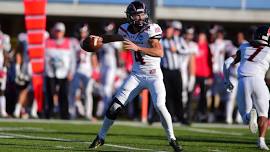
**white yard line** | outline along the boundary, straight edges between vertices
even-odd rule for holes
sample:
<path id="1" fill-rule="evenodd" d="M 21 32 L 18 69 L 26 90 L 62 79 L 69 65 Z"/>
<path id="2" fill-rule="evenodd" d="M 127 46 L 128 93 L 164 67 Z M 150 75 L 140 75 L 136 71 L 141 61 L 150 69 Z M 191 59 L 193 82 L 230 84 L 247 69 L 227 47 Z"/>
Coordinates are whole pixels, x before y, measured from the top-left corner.
<path id="1" fill-rule="evenodd" d="M 85 120 L 68 120 L 50 119 L 51 120 L 45 119 L 13 119 L 0 118 L 0 122 L 5 122 L 24 123 L 35 123 L 54 124 L 72 124 L 83 125 L 98 124 L 102 124 L 103 121 L 102 120 L 94 122 L 89 121 Z M 238 124 L 234 124 L 230 125 L 222 123 L 194 123 L 193 122 L 192 127 L 207 128 L 247 128 L 247 125 Z M 160 128 L 162 127 L 159 121 L 154 123 L 150 127 L 147 123 L 143 123 L 138 121 L 127 121 L 117 120 L 119 121 L 115 121 L 115 125 L 132 126 L 137 127 L 156 128 Z M 173 123 L 174 127 L 177 128 L 180 126 L 179 123 Z M 184 128 L 188 128 L 190 127 L 185 127 L 184 125 Z"/>
<path id="2" fill-rule="evenodd" d="M 211 150 L 209 148 L 209 151 L 214 152 L 224 152 L 222 151 L 217 149 Z"/>
<path id="3" fill-rule="evenodd" d="M 0 135 L 0 139 L 8 139 L 15 138 L 13 136 L 5 135 Z"/>
<path id="4" fill-rule="evenodd" d="M 109 146 L 119 148 L 132 150 L 143 151 L 150 151 L 161 152 L 165 152 L 163 151 L 158 151 L 150 149 L 144 149 L 131 147 L 127 146 L 123 146 L 110 144 L 106 144 L 104 145 Z"/>
<path id="5" fill-rule="evenodd" d="M 36 127 L 0 127 L 0 131 L 41 131 L 52 132 L 56 130 L 47 129 Z"/>
<path id="6" fill-rule="evenodd" d="M 33 136 L 19 134 L 9 133 L 0 133 L 0 138 L 21 138 L 34 139 L 49 140 L 56 141 L 69 142 L 73 142 L 86 144 L 90 144 L 90 142 L 85 142 L 77 140 L 73 140 L 60 138 L 47 137 Z M 158 150 L 148 149 L 144 149 L 127 146 L 124 146 L 112 144 L 104 144 L 104 146 L 106 146 L 118 148 L 130 150 L 143 151 L 147 151 L 158 152 L 156 151 Z M 73 147 L 56 146 L 57 148 L 70 149 Z M 165 151 L 157 151 L 159 152 L 163 152 Z"/>
<path id="7" fill-rule="evenodd" d="M 60 145 L 54 147 L 57 147 L 55 148 L 66 149 L 72 149 L 74 147 L 67 147 Z"/>
<path id="8" fill-rule="evenodd" d="M 195 128 L 185 128 L 185 130 L 196 132 L 203 133 L 212 134 L 216 134 L 231 135 L 240 136 L 244 135 L 243 133 L 235 132 L 231 132 L 225 131 L 227 132 L 223 131 L 225 132 L 221 131 L 207 129 Z"/>

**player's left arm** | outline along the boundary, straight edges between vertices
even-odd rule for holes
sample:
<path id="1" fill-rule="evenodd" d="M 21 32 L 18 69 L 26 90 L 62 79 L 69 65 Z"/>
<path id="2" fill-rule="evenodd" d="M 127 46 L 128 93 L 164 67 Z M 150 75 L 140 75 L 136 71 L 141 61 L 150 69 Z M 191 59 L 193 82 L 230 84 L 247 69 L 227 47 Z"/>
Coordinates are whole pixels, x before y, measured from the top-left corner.
<path id="1" fill-rule="evenodd" d="M 231 92 L 234 86 L 232 84 L 229 79 L 230 71 L 231 66 L 237 64 L 239 61 L 240 63 L 241 57 L 241 52 L 239 49 L 235 55 L 233 55 L 227 59 L 225 61 L 223 66 L 223 70 L 225 82 L 226 87 L 229 93 L 230 92 Z"/>
<path id="2" fill-rule="evenodd" d="M 141 52 L 148 55 L 155 57 L 163 57 L 163 49 L 161 44 L 159 40 L 160 39 L 149 39 L 148 44 L 149 42 L 150 48 L 141 47 L 128 40 L 125 40 L 124 42 L 124 46 L 123 46 L 125 50 L 132 50 L 136 52 Z"/>
<path id="3" fill-rule="evenodd" d="M 240 63 L 241 55 L 241 51 L 239 50 L 235 53 L 237 54 L 232 55 L 232 56 L 225 60 L 224 65 L 225 69 L 229 69 L 230 67 L 231 66 L 237 64 L 239 61 Z"/>

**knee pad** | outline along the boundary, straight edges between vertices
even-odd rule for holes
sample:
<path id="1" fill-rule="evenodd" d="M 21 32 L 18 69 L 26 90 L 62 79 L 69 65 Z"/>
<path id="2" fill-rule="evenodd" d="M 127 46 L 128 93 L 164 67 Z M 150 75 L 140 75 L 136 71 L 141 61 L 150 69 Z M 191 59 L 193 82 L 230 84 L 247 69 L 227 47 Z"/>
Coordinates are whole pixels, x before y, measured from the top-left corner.
<path id="1" fill-rule="evenodd" d="M 4 94 L 4 90 L 0 90 L 0 96 L 3 96 Z"/>
<path id="2" fill-rule="evenodd" d="M 106 113 L 106 117 L 110 119 L 115 120 L 120 112 L 121 110 L 124 106 L 117 98 L 114 98 L 108 109 Z"/>

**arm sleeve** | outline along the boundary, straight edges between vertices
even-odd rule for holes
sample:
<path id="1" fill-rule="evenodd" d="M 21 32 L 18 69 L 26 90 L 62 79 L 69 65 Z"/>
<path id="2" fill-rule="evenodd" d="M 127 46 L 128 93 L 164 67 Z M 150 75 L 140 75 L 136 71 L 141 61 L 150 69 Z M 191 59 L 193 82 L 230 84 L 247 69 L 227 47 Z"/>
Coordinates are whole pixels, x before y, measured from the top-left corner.
<path id="1" fill-rule="evenodd" d="M 152 39 L 161 39 L 162 37 L 162 30 L 158 24 L 152 24 L 150 27 L 149 33 L 147 34 L 149 34 L 149 38 Z"/>

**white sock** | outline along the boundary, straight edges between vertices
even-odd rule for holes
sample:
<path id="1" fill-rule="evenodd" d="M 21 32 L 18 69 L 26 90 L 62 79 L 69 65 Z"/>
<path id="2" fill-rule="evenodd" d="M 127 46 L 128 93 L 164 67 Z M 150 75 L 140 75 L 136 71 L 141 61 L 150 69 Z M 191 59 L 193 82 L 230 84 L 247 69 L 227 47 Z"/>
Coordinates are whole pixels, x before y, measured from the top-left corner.
<path id="1" fill-rule="evenodd" d="M 101 116 L 102 116 L 104 108 L 104 106 L 105 106 L 103 101 L 98 101 L 97 107 L 96 116 L 100 117 Z"/>
<path id="2" fill-rule="evenodd" d="M 98 134 L 99 138 L 104 139 L 105 139 L 107 133 L 111 126 L 112 126 L 114 122 L 115 121 L 108 118 L 105 116 L 104 119 L 103 124 Z"/>
<path id="3" fill-rule="evenodd" d="M 234 103 L 231 99 L 228 101 L 227 100 L 226 107 L 226 121 L 230 122 L 231 121 L 232 122 L 233 113 Z"/>
<path id="4" fill-rule="evenodd" d="M 37 101 L 35 100 L 34 99 L 31 110 L 31 115 L 32 117 L 36 117 L 37 118 L 38 117 L 37 112 Z"/>
<path id="5" fill-rule="evenodd" d="M 85 101 L 85 111 L 86 115 L 85 113 L 86 119 L 87 117 L 90 121 L 92 118 L 93 106 L 93 102 L 92 98 L 88 97 L 87 97 Z"/>
<path id="6" fill-rule="evenodd" d="M 20 116 L 21 109 L 22 105 L 19 103 L 17 103 L 15 107 L 14 113 L 13 113 L 16 118 L 19 118 Z"/>
<path id="7" fill-rule="evenodd" d="M 79 114 L 83 116 L 85 115 L 84 106 L 83 106 L 81 101 L 80 100 L 76 100 L 75 103 L 75 105 L 78 109 Z"/>
<path id="8" fill-rule="evenodd" d="M 161 123 L 167 135 L 168 141 L 170 141 L 172 139 L 176 140 L 174 139 L 176 139 L 173 131 L 173 128 L 171 116 L 168 111 L 164 103 L 164 106 L 158 108 L 160 109 L 157 109 L 156 107 L 157 112 L 158 112 L 160 117 Z"/>
<path id="9" fill-rule="evenodd" d="M 85 111 L 86 119 L 87 117 L 90 121 L 92 119 L 93 115 L 92 116 L 93 110 L 93 98 L 92 94 L 93 90 L 92 92 L 93 85 L 93 81 L 91 80 L 90 79 L 87 85 L 85 95 L 86 93 L 85 104 Z"/>
<path id="10" fill-rule="evenodd" d="M 6 101 L 5 96 L 0 96 L 0 102 L 1 114 L 2 116 L 7 114 L 6 111 Z"/>
<path id="11" fill-rule="evenodd" d="M 263 137 L 259 137 L 259 142 L 261 143 L 265 143 L 265 138 Z"/>

